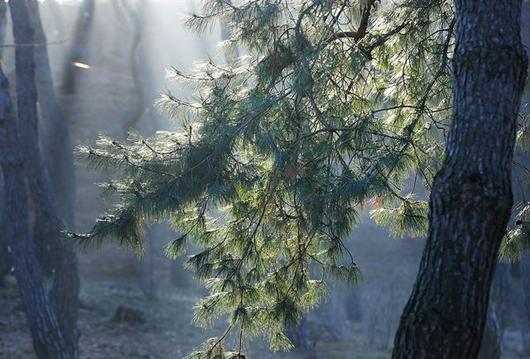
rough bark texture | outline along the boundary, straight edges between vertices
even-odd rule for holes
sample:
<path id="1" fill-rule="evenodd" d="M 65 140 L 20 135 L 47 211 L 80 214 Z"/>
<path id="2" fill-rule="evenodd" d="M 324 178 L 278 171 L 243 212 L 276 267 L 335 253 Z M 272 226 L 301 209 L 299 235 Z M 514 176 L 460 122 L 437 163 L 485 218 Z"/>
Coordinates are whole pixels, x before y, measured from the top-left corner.
<path id="1" fill-rule="evenodd" d="M 21 149 L 25 157 L 25 171 L 30 197 L 34 208 L 36 225 L 34 231 L 36 242 L 49 244 L 52 256 L 47 256 L 46 261 L 54 260 L 50 264 L 53 269 L 53 282 L 49 298 L 60 328 L 65 344 L 61 356 L 49 356 L 43 349 L 35 345 L 37 355 L 41 358 L 74 358 L 78 356 L 77 349 L 78 333 L 76 325 L 77 321 L 79 281 L 77 269 L 77 260 L 71 244 L 67 242 L 61 232 L 64 227 L 52 197 L 47 170 L 39 145 L 37 103 L 37 92 L 35 84 L 35 69 L 34 50 L 32 46 L 17 46 L 16 51 L 17 103 L 20 140 Z M 9 1 L 13 25 L 13 32 L 16 45 L 34 43 L 34 31 L 26 1 Z M 42 337 L 47 334 L 39 333 Z"/>
<path id="2" fill-rule="evenodd" d="M 69 123 L 56 96 L 47 47 L 41 46 L 35 48 L 36 80 L 37 92 L 42 124 L 43 149 L 45 150 L 50 177 L 50 184 L 61 216 L 70 229 L 74 229 L 75 220 L 74 216 L 75 208 L 75 180 L 73 150 Z M 47 39 L 41 21 L 38 0 L 29 0 L 28 3 L 35 32 L 35 43 L 46 43 Z M 62 140 L 57 141 L 58 137 Z"/>
<path id="3" fill-rule="evenodd" d="M 456 47 L 453 60 L 454 71 L 453 86 L 453 119 L 448 138 L 446 155 L 442 168 L 434 180 L 430 202 L 430 229 L 413 292 L 403 312 L 395 339 L 393 359 L 435 358 L 468 359 L 477 357 L 486 320 L 490 286 L 495 268 L 499 246 L 507 225 L 512 205 L 511 170 L 517 116 L 526 75 L 527 61 L 520 37 L 521 0 L 456 0 Z"/>
<path id="4" fill-rule="evenodd" d="M 43 275 L 37 258 L 34 244 L 29 229 L 28 201 L 25 177 L 25 167 L 19 137 L 16 120 L 13 114 L 7 79 L 0 68 L 0 154 L 0 163 L 3 173 L 5 192 L 5 202 L 7 207 L 5 231 L 7 244 L 10 248 L 14 271 L 19 287 L 19 292 L 33 340 L 34 347 L 40 359 L 68 359 L 72 358 L 66 354 L 66 344 L 61 332 L 57 318 L 47 297 L 43 284 Z"/>

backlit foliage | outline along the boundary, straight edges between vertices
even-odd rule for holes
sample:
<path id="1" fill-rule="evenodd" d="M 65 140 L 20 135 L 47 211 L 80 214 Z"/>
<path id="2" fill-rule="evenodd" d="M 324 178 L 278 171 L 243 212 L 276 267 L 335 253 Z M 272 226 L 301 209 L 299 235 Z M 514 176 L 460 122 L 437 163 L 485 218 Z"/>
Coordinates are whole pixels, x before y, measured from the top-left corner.
<path id="1" fill-rule="evenodd" d="M 193 89 L 193 96 L 181 99 L 166 93 L 158 104 L 163 112 L 176 119 L 179 131 L 158 133 L 153 139 L 133 135 L 125 143 L 102 137 L 95 147 L 82 147 L 79 154 L 92 167 L 117 172 L 117 180 L 104 185 L 104 190 L 119 197 L 120 206 L 100 219 L 91 233 L 75 236 L 81 244 L 97 243 L 107 237 L 116 238 L 122 243 L 142 251 L 143 227 L 145 222 L 170 219 L 180 235 L 165 247 L 170 258 L 186 253 L 188 241 L 202 248 L 186 262 L 211 293 L 195 307 L 195 322 L 208 327 L 218 317 L 227 318 L 227 330 L 204 344 L 191 358 L 241 358 L 245 339 L 259 334 L 267 337 L 273 350 L 292 347 L 283 330 L 297 323 L 302 313 L 315 307 L 327 293 L 325 282 L 334 277 L 355 282 L 360 272 L 345 243 L 363 208 L 372 207 L 378 223 L 387 224 L 397 233 L 425 234 L 428 206 L 414 197 L 414 190 L 403 189 L 413 179 L 428 189 L 440 161 L 451 104 L 450 86 L 454 23 L 452 1 L 430 0 L 375 1 L 371 0 L 251 0 L 245 1 L 207 0 L 201 13 L 190 16 L 189 25 L 198 30 L 207 29 L 212 22 L 222 19 L 234 35 L 225 46 L 239 45 L 245 55 L 232 64 L 205 63 L 192 73 L 171 69 L 171 78 Z"/>

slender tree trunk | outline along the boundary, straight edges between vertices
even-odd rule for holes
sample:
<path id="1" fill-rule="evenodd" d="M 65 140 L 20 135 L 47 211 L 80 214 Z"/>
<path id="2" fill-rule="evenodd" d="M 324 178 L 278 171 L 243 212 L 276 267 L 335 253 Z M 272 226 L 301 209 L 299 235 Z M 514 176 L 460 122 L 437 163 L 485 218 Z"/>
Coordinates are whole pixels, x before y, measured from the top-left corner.
<path id="1" fill-rule="evenodd" d="M 145 10 L 145 1 L 141 0 L 134 3 L 115 0 L 112 3 L 115 15 L 119 23 L 124 26 L 122 28 L 127 34 L 132 34 L 132 39 L 130 47 L 129 63 L 135 99 L 132 104 L 132 110 L 124 125 L 124 136 L 133 129 L 138 131 L 145 114 L 146 104 L 143 86 L 142 69 L 140 61 L 142 37 L 144 20 L 143 17 Z M 159 252 L 155 245 L 155 241 L 160 239 L 161 224 L 149 224 L 146 232 L 144 257 L 138 262 L 140 274 L 139 279 L 140 289 L 148 300 L 156 300 L 158 297 L 158 286 L 156 280 L 156 254 Z M 154 128 L 149 128 L 149 130 L 154 130 Z"/>
<path id="2" fill-rule="evenodd" d="M 0 43 L 4 42 L 7 29 L 7 3 L 4 1 L 0 1 Z M 4 48 L 0 47 L 0 60 L 2 60 L 4 56 Z"/>
<path id="3" fill-rule="evenodd" d="M 122 1 L 115 1 L 114 3 L 116 16 L 123 20 L 123 28 L 128 34 L 132 34 L 132 39 L 130 47 L 129 63 L 130 71 L 133 82 L 132 86 L 134 90 L 135 100 L 132 104 L 132 110 L 129 117 L 125 123 L 125 135 L 132 129 L 138 130 L 140 124 L 144 118 L 146 107 L 145 94 L 144 96 L 143 81 L 141 63 L 141 48 L 144 23 L 145 1 L 141 0 L 134 6 L 129 3 L 122 3 Z"/>
<path id="4" fill-rule="evenodd" d="M 442 168 L 434 180 L 430 202 L 430 229 L 413 292 L 403 312 L 395 339 L 393 359 L 435 358 L 468 359 L 476 358 L 480 347 L 487 311 L 490 287 L 497 260 L 498 249 L 506 229 L 512 205 L 511 170 L 517 118 L 527 70 L 527 60 L 520 37 L 521 0 L 456 0 L 456 47 L 453 60 L 454 71 L 453 86 L 453 119 L 448 138 L 446 155 Z"/>
<path id="5" fill-rule="evenodd" d="M 0 68 L 0 154 L 0 163 L 3 173 L 5 192 L 5 204 L 9 209 L 6 213 L 5 234 L 7 243 L 11 249 L 11 256 L 14 267 L 14 271 L 19 287 L 19 292 L 33 340 L 34 349 L 40 359 L 68 359 L 73 358 L 67 354 L 65 341 L 60 329 L 58 320 L 45 292 L 43 284 L 43 275 L 37 258 L 34 243 L 29 232 L 28 199 L 27 195 L 25 165 L 16 120 L 13 114 L 7 79 Z"/>
<path id="6" fill-rule="evenodd" d="M 310 355 L 309 352 L 313 352 L 315 349 L 315 343 L 312 342 L 309 336 L 309 326 L 306 317 L 302 317 L 299 324 L 288 329 L 287 334 L 289 338 L 293 344 L 296 348 L 307 352 L 308 356 Z"/>
<path id="7" fill-rule="evenodd" d="M 521 265 L 522 279 L 523 293 L 524 297 L 523 299 L 528 323 L 530 323 L 530 257 L 528 254 L 522 257 L 520 264 Z"/>
<path id="8" fill-rule="evenodd" d="M 151 224 L 146 231 L 145 252 L 139 264 L 140 266 L 140 274 L 139 279 L 140 289 L 148 300 L 154 300 L 158 299 L 158 285 L 155 271 L 156 267 L 156 256 L 157 250 L 154 245 L 154 241 L 159 239 L 157 235 L 156 225 Z"/>
<path id="9" fill-rule="evenodd" d="M 43 147 L 46 152 L 50 177 L 51 189 L 56 199 L 61 216 L 70 228 L 74 230 L 75 218 L 75 180 L 73 150 L 69 123 L 56 96 L 47 47 L 41 46 L 35 48 L 36 79 L 37 92 L 43 127 Z M 40 43 L 46 43 L 47 39 L 41 21 L 38 0 L 29 0 L 28 4 L 31 14 L 33 26 L 35 30 L 35 42 Z M 57 142 L 57 138 L 62 139 Z"/>
<path id="10" fill-rule="evenodd" d="M 20 134 L 20 142 L 25 159 L 25 170 L 31 199 L 35 212 L 35 225 L 34 233 L 36 240 L 50 244 L 53 261 L 53 283 L 50 293 L 50 300 L 60 327 L 65 346 L 63 356 L 69 358 L 77 358 L 77 345 L 78 333 L 76 325 L 77 321 L 79 281 L 77 269 L 77 260 L 71 244 L 67 242 L 61 232 L 64 227 L 52 197 L 47 170 L 39 147 L 37 107 L 36 109 L 37 93 L 35 82 L 35 71 L 34 50 L 33 46 L 16 46 L 17 104 Z M 34 43 L 34 31 L 26 1 L 10 1 L 10 5 L 15 41 L 17 45 Z M 46 353 L 36 351 L 40 358 L 48 358 Z"/>
<path id="11" fill-rule="evenodd" d="M 66 60 L 64 73 L 61 86 L 63 95 L 68 95 L 74 93 L 76 85 L 76 79 L 79 71 L 83 71 L 73 65 L 77 62 L 85 63 L 88 56 L 88 43 L 90 38 L 95 7 L 95 0 L 84 0 L 80 7 L 75 29 L 74 35 L 69 55 Z"/>
<path id="12" fill-rule="evenodd" d="M 0 288 L 4 288 L 6 286 L 4 277 L 8 274 L 11 268 L 11 262 L 9 252 L 9 248 L 7 244 L 7 239 L 5 235 L 5 216 L 7 211 L 6 206 L 5 194 L 3 184 L 4 181 L 2 171 L 0 166 Z"/>
<path id="13" fill-rule="evenodd" d="M 170 283 L 174 286 L 178 288 L 186 288 L 190 285 L 189 280 L 184 269 L 183 260 L 179 258 L 175 259 L 171 259 L 169 265 Z"/>
<path id="14" fill-rule="evenodd" d="M 3 227 L 5 219 L 5 205 L 0 205 L 0 287 L 4 287 L 4 277 L 9 271 L 11 264 L 9 260 L 8 251 L 8 247 L 6 241 L 4 237 L 4 233 Z M 0 43 L 3 43 L 5 40 L 5 36 L 7 28 L 7 3 L 4 1 L 0 1 Z M 0 204 L 2 203 L 5 204 L 3 192 L 3 183 L 1 169 L 0 167 Z M 3 60 L 4 56 L 3 48 L 0 48 L 0 61 Z"/>

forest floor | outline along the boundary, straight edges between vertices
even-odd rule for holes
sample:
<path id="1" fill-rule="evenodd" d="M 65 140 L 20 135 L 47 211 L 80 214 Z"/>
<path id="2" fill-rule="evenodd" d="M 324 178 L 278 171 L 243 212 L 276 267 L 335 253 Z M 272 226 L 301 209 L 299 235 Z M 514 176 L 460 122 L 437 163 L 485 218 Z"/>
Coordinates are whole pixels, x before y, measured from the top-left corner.
<path id="1" fill-rule="evenodd" d="M 164 274 L 160 280 L 157 299 L 148 299 L 140 289 L 138 282 L 137 263 L 127 255 L 112 250 L 112 255 L 81 257 L 82 288 L 80 298 L 79 325 L 81 334 L 80 341 L 81 359 L 181 359 L 198 347 L 202 341 L 223 332 L 222 322 L 212 329 L 204 330 L 195 327 L 192 322 L 193 307 L 199 297 L 203 294 L 198 286 L 182 289 L 169 285 L 161 287 L 162 282 L 169 281 Z M 0 290 L 0 359 L 30 359 L 35 358 L 22 307 L 19 301 L 15 282 L 12 277 L 8 277 L 8 287 Z M 362 344 L 352 340 L 331 342 L 318 341 L 314 352 L 295 351 L 288 353 L 271 353 L 263 341 L 257 340 L 250 343 L 247 349 L 251 358 L 313 359 L 319 358 L 334 359 L 381 359 L 390 357 L 388 352 L 369 352 Z M 119 307 L 141 311 L 142 318 L 126 318 L 120 322 L 115 321 L 115 315 Z M 104 257 L 108 257 L 105 266 L 100 265 Z"/>

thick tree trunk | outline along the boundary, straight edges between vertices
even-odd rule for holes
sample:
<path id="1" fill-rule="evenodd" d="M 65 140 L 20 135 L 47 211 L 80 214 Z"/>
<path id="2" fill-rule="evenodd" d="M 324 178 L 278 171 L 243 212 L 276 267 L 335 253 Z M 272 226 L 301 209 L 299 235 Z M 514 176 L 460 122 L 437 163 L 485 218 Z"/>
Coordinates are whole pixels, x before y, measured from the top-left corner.
<path id="1" fill-rule="evenodd" d="M 31 199 L 35 212 L 35 225 L 34 234 L 38 242 L 50 244 L 52 256 L 46 258 L 47 260 L 54 259 L 50 264 L 53 269 L 53 283 L 49 298 L 61 329 L 62 336 L 66 344 L 64 357 L 73 358 L 77 357 L 77 349 L 78 333 L 76 325 L 77 321 L 79 281 L 77 269 L 77 260 L 71 244 L 67 242 L 61 232 L 64 227 L 52 198 L 47 170 L 39 146 L 38 130 L 37 99 L 37 92 L 35 84 L 35 70 L 34 51 L 32 46 L 16 46 L 17 105 L 20 134 L 20 142 L 25 159 L 25 172 Z M 13 33 L 17 45 L 34 43 L 34 31 L 26 1 L 10 1 L 10 6 L 13 23 Z M 37 351 L 38 357 L 47 358 L 46 353 Z"/>
<path id="2" fill-rule="evenodd" d="M 14 267 L 14 271 L 19 287 L 19 292 L 33 340 L 34 348 L 40 359 L 68 359 L 73 358 L 67 354 L 65 341 L 59 326 L 58 320 L 52 307 L 48 300 L 43 284 L 43 275 L 36 254 L 35 246 L 30 234 L 25 166 L 19 138 L 16 120 L 13 114 L 7 79 L 0 68 L 0 154 L 0 163 L 3 173 L 5 193 L 5 204 L 9 209 L 6 213 L 6 221 L 4 231 L 6 240 L 11 250 L 11 256 Z"/>
<path id="3" fill-rule="evenodd" d="M 490 287 L 497 259 L 498 249 L 506 229 L 512 205 L 511 168 L 518 110 L 526 76 L 527 60 L 520 37 L 521 0 L 456 0 L 456 47 L 453 60 L 454 69 L 453 88 L 453 118 L 447 144 L 446 156 L 442 168 L 434 180 L 430 202 L 430 226 L 428 238 L 413 291 L 402 315 L 394 344 L 393 359 L 433 358 L 472 359 L 478 355 L 486 319 Z"/>

